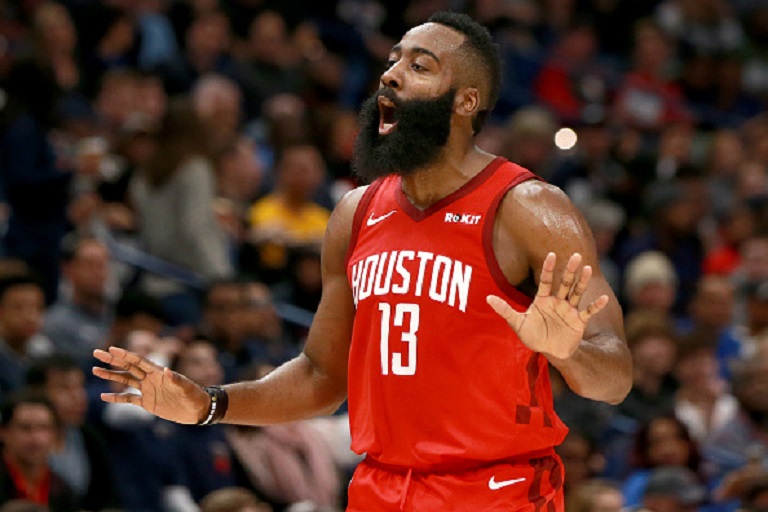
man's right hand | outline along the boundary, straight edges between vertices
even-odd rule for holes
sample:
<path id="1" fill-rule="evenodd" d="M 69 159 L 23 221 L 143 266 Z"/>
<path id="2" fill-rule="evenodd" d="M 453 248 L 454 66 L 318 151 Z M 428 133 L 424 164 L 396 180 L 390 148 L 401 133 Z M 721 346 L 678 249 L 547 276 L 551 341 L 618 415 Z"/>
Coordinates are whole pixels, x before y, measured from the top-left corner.
<path id="1" fill-rule="evenodd" d="M 210 405 L 210 397 L 206 391 L 186 377 L 167 368 L 162 367 L 135 353 L 111 346 L 107 351 L 97 349 L 93 352 L 95 358 L 117 369 L 93 368 L 93 374 L 105 380 L 117 382 L 136 389 L 140 394 L 127 392 L 123 393 L 102 393 L 101 397 L 105 402 L 118 403 L 128 403 L 139 406 L 161 418 L 183 424 L 197 424 L 207 416 Z"/>

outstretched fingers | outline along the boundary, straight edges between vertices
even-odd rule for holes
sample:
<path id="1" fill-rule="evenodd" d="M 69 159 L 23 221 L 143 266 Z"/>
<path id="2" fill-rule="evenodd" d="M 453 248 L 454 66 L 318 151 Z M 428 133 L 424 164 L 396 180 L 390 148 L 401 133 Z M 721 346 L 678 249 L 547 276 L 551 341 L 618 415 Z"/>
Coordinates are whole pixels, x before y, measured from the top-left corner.
<path id="1" fill-rule="evenodd" d="M 593 316 L 603 309 L 608 303 L 610 299 L 609 299 L 608 295 L 602 295 L 594 301 L 585 309 L 579 312 L 579 318 L 586 324 L 591 318 Z"/>
<path id="2" fill-rule="evenodd" d="M 573 288 L 570 295 L 568 297 L 569 304 L 573 307 L 578 307 L 583 294 L 586 290 L 593 273 L 591 266 L 586 266 L 581 270 L 581 274 L 576 284 Z"/>
<path id="3" fill-rule="evenodd" d="M 576 279 L 576 274 L 579 268 L 582 258 L 578 252 L 571 255 L 568 261 L 561 277 L 560 284 L 557 292 L 556 297 L 562 300 L 566 299 L 569 295 Z"/>
<path id="4" fill-rule="evenodd" d="M 103 379 L 119 383 L 138 389 L 141 384 L 140 379 L 136 378 L 134 375 L 127 371 L 110 370 L 99 367 L 93 367 L 92 372 L 94 375 Z"/>
<path id="5" fill-rule="evenodd" d="M 108 351 L 96 349 L 93 354 L 95 358 L 105 363 L 130 373 L 135 377 L 140 380 L 146 377 L 146 375 L 162 369 L 150 361 L 136 354 L 117 347 L 109 347 Z"/>
<path id="6" fill-rule="evenodd" d="M 137 394 L 131 393 L 101 393 L 100 397 L 103 401 L 113 403 L 127 403 L 139 406 L 141 406 L 142 400 L 142 396 Z"/>
<path id="7" fill-rule="evenodd" d="M 549 252 L 544 260 L 540 277 L 537 295 L 542 296 L 549 296 L 552 291 L 554 275 L 554 271 L 556 264 L 556 254 L 553 252 Z"/>
<path id="8" fill-rule="evenodd" d="M 506 301 L 499 297 L 494 295 L 488 295 L 486 299 L 487 302 L 496 313 L 506 320 L 511 327 L 517 331 L 522 327 L 522 323 L 524 320 L 524 315 L 523 315 L 512 308 Z"/>

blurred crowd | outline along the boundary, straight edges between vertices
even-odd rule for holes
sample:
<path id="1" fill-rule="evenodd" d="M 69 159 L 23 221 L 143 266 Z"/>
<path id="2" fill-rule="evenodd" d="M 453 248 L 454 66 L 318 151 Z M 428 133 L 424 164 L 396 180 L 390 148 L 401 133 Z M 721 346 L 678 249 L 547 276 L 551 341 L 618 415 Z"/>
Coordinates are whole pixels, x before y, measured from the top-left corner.
<path id="1" fill-rule="evenodd" d="M 406 30 L 438 10 L 461 10 L 487 25 L 501 48 L 505 75 L 498 105 L 477 144 L 520 164 L 565 190 L 593 228 L 603 272 L 624 306 L 627 338 L 634 359 L 634 388 L 621 406 L 609 406 L 577 397 L 552 370 L 556 409 L 572 430 L 558 451 L 565 463 L 568 512 L 768 511 L 768 3 L 764 0 L 386 0 L 0 0 L 0 439 L 0 511 L 338 511 L 344 507 L 346 484 L 359 458 L 350 452 L 345 408 L 331 416 L 283 426 L 202 428 L 170 424 L 132 406 L 102 403 L 99 393 L 120 390 L 91 376 L 93 349 L 112 345 L 132 349 L 207 386 L 258 377 L 299 353 L 320 296 L 320 242 L 333 205 L 357 183 L 350 166 L 360 103 L 375 90 L 390 49 Z"/>

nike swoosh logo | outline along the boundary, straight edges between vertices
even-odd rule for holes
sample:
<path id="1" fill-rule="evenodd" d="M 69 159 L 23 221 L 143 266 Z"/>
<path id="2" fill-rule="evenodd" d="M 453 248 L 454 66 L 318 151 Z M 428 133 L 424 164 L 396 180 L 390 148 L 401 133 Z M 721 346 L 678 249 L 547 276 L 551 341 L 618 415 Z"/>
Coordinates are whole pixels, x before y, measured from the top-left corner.
<path id="1" fill-rule="evenodd" d="M 378 217 L 374 217 L 374 216 L 373 212 L 371 215 L 367 220 L 366 224 L 367 226 L 371 226 L 376 224 L 384 220 L 395 213 L 396 213 L 396 209 Z"/>
<path id="2" fill-rule="evenodd" d="M 508 486 L 525 481 L 527 478 L 520 478 L 496 482 L 495 480 L 495 476 L 492 476 L 488 483 L 489 488 L 492 490 L 497 490 L 502 488 Z"/>

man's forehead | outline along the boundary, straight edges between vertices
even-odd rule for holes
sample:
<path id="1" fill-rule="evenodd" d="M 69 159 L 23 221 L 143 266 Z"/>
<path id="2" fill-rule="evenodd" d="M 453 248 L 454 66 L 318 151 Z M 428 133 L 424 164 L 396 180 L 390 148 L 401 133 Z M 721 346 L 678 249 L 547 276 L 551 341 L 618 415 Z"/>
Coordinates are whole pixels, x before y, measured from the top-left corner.
<path id="1" fill-rule="evenodd" d="M 427 49 L 440 56 L 451 52 L 463 44 L 465 40 L 465 35 L 447 26 L 436 23 L 427 23 L 417 26 L 411 29 L 402 37 L 399 46 L 406 50 L 415 47 Z"/>

